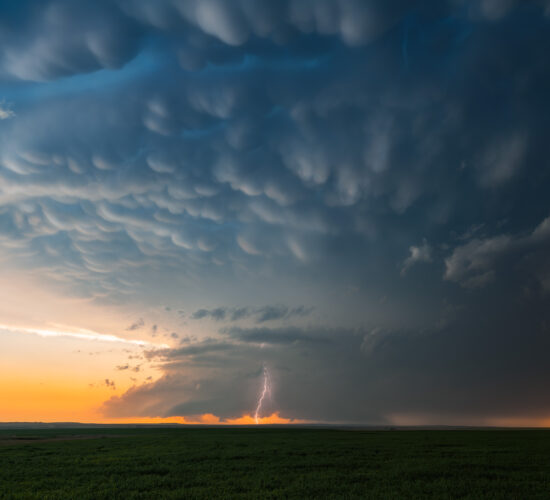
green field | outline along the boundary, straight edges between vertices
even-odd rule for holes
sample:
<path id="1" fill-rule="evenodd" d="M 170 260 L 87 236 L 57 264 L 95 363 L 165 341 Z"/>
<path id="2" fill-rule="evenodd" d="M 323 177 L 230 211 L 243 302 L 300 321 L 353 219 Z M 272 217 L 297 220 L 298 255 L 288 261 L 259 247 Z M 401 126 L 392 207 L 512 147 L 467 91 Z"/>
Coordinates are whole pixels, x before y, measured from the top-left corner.
<path id="1" fill-rule="evenodd" d="M 427 430 L 375 431 L 287 428 L 100 428 L 98 429 L 0 430 L 0 498 L 72 499 L 233 498 L 364 498 L 398 499 L 415 498 L 521 499 L 550 498 L 550 432 L 534 430 Z"/>

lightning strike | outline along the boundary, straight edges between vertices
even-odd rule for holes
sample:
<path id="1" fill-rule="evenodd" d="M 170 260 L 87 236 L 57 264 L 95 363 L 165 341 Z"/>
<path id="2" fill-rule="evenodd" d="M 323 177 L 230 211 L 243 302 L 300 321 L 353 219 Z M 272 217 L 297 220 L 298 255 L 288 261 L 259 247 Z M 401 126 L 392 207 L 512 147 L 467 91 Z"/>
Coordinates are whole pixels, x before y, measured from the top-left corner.
<path id="1" fill-rule="evenodd" d="M 263 402 L 268 393 L 271 398 L 271 383 L 270 379 L 269 372 L 266 366 L 264 364 L 263 369 L 263 386 L 262 391 L 259 397 L 254 417 L 255 419 L 255 423 L 258 424 L 259 422 L 259 417 Z"/>

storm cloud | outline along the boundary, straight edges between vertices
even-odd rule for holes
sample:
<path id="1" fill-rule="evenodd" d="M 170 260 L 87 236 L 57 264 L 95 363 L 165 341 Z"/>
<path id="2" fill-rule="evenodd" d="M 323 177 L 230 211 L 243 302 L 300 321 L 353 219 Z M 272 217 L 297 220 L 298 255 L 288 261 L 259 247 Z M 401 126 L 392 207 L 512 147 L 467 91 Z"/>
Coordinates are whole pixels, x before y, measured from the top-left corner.
<path id="1" fill-rule="evenodd" d="M 386 422 L 405 415 L 447 416 L 466 421 L 550 414 L 545 385 L 550 375 L 542 355 L 548 347 L 550 275 L 549 169 L 550 5 L 547 1 L 251 0 L 0 1 L 0 249 L 2 261 L 51 283 L 68 295 L 101 304 L 124 304 L 136 311 L 127 330 L 159 333 L 164 320 L 141 312 L 144 306 L 190 311 L 169 348 L 148 353 L 162 377 L 110 399 L 103 408 L 108 416 L 157 416 L 215 414 L 225 419 L 240 416 L 253 408 L 263 363 L 269 366 L 276 389 L 271 409 L 285 416 L 323 421 Z"/>

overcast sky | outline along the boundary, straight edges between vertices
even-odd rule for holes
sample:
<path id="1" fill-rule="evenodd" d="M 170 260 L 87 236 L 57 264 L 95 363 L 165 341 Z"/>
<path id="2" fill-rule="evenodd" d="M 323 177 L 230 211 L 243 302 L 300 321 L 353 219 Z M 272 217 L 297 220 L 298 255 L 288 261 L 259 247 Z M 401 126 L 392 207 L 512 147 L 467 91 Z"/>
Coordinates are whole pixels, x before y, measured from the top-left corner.
<path id="1" fill-rule="evenodd" d="M 543 0 L 231 0 L 0 0 L 0 420 L 207 421 L 253 422 L 263 389 L 268 387 L 257 414 L 262 422 L 310 421 L 386 424 L 433 423 L 482 424 L 550 424 L 550 138 L 550 2 Z"/>

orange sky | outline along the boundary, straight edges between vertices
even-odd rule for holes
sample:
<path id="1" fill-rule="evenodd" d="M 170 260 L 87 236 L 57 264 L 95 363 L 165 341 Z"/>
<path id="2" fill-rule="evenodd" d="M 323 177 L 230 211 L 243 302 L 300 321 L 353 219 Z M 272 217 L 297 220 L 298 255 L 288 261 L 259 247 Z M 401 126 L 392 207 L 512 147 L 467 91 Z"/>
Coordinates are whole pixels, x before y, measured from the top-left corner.
<path id="1" fill-rule="evenodd" d="M 207 414 L 194 418 L 173 417 L 165 418 L 155 417 L 105 418 L 101 412 L 102 404 L 111 397 L 122 394 L 133 385 L 157 379 L 162 373 L 160 369 L 139 359 L 143 348 L 136 342 L 145 342 L 146 347 L 165 346 L 171 341 L 164 337 L 154 338 L 139 331 L 128 331 L 127 326 L 137 314 L 122 307 L 100 306 L 88 300 L 68 297 L 47 286 L 25 273 L 12 271 L 0 272 L 0 336 L 1 340 L 0 359 L 0 422 L 23 421 L 68 421 L 110 423 L 150 423 L 255 424 L 254 418 L 250 414 L 223 422 L 215 415 Z M 260 424 L 302 423 L 274 413 L 259 419 Z M 124 371 L 116 368 L 128 366 Z"/>
<path id="2" fill-rule="evenodd" d="M 68 421 L 114 423 L 153 423 L 254 424 L 254 419 L 250 414 L 223 422 L 213 414 L 206 414 L 193 419 L 180 417 L 160 418 L 147 418 L 141 417 L 116 419 L 104 417 L 101 412 L 102 403 L 115 395 L 120 395 L 133 385 L 150 377 L 157 378 L 161 372 L 157 369 L 142 365 L 138 373 L 128 370 L 120 371 L 115 367 L 127 365 L 127 356 L 138 355 L 142 347 L 121 343 L 65 337 L 42 337 L 33 333 L 2 332 L 3 349 L 0 353 L 0 421 Z M 260 424 L 303 423 L 274 413 L 259 419 Z M 109 384 L 114 381 L 114 387 Z"/>

